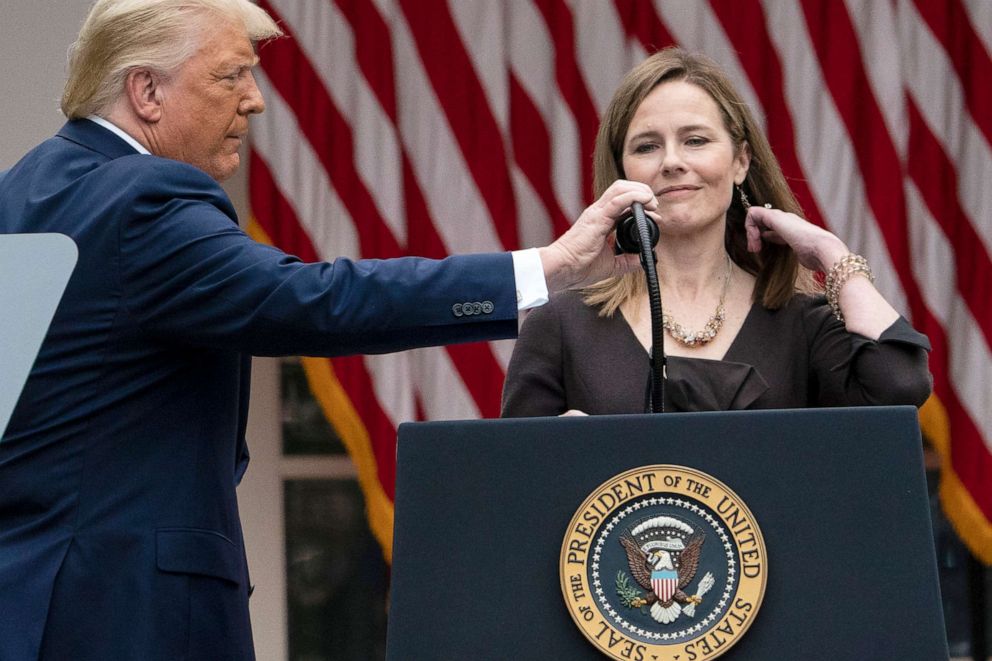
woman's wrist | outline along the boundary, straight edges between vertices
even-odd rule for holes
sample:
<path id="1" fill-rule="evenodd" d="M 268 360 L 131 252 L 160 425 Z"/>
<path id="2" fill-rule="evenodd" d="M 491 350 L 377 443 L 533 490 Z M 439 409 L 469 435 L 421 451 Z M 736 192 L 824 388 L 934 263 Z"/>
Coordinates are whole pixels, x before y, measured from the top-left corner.
<path id="1" fill-rule="evenodd" d="M 874 283 L 874 276 L 864 256 L 848 253 L 835 262 L 830 268 L 826 275 L 825 285 L 827 301 L 839 321 L 844 322 L 845 318 L 840 306 L 840 294 L 842 290 L 852 277 L 862 276 Z"/>
<path id="2" fill-rule="evenodd" d="M 847 245 L 837 237 L 831 235 L 829 240 L 824 242 L 818 253 L 821 266 L 819 270 L 826 274 L 842 259 L 851 252 Z"/>

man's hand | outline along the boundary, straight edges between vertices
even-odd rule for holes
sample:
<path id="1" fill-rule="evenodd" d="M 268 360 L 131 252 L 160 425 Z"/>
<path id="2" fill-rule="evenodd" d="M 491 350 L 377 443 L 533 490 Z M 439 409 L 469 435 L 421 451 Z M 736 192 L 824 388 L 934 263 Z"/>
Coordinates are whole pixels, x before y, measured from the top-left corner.
<path id="1" fill-rule="evenodd" d="M 613 255 L 614 238 L 612 233 L 619 218 L 636 202 L 640 202 L 648 212 L 657 209 L 657 201 L 651 189 L 646 184 L 618 179 L 603 194 L 599 199 L 587 208 L 569 230 L 549 246 L 539 249 L 541 259 L 548 287 L 551 291 L 585 286 L 614 275 L 622 274 L 639 268 L 639 256 L 630 254 Z"/>

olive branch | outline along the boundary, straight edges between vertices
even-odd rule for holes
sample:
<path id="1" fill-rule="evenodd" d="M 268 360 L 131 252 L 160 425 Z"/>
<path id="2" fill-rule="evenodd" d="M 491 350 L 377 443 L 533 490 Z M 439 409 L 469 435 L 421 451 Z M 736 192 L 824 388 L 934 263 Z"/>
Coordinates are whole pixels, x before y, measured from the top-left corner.
<path id="1" fill-rule="evenodd" d="M 630 584 L 628 576 L 622 571 L 618 571 L 616 582 L 616 591 L 623 605 L 629 608 L 635 608 L 633 601 L 641 597 L 641 593 Z"/>

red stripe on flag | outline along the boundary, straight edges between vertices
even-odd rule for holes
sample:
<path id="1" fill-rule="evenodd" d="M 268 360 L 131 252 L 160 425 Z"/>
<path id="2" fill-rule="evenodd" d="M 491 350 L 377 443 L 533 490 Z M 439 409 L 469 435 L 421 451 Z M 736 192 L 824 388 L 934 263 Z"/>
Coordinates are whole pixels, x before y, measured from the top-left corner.
<path id="1" fill-rule="evenodd" d="M 763 106 L 767 122 L 766 135 L 787 179 L 801 206 L 807 219 L 820 226 L 825 226 L 822 213 L 808 184 L 796 150 L 797 138 L 792 117 L 785 96 L 785 87 L 781 64 L 776 50 L 767 29 L 763 7 L 758 0 L 740 0 L 733 5 L 723 2 L 714 2 L 712 7 L 729 39 L 737 51 L 740 62 Z"/>
<path id="2" fill-rule="evenodd" d="M 469 343 L 460 345 L 452 345 L 445 347 L 463 382 L 484 417 L 498 417 L 502 384 L 505 375 L 488 343 Z M 417 183 L 409 160 L 404 151 L 403 162 L 405 207 L 409 236 L 408 246 L 413 254 L 440 259 L 447 255 L 447 251 L 431 220 L 425 199 Z"/>
<path id="3" fill-rule="evenodd" d="M 987 346 L 992 347 L 992 308 L 988 305 L 992 298 L 992 264 L 981 240 L 961 206 L 957 195 L 958 179 L 954 164 L 930 131 L 917 105 L 910 99 L 908 103 L 910 131 L 909 136 L 909 152 L 913 156 L 908 161 L 909 174 L 920 191 L 931 215 L 943 229 L 954 250 L 957 288 L 985 337 Z"/>
<path id="4" fill-rule="evenodd" d="M 376 461 L 379 482 L 390 501 L 394 501 L 396 464 L 396 428 L 380 406 L 373 385 L 373 380 L 366 368 L 362 356 L 349 356 L 331 359 L 335 374 L 344 389 L 349 395 L 352 404 L 367 429 Z"/>
<path id="5" fill-rule="evenodd" d="M 445 348 L 458 368 L 460 377 L 477 405 L 482 418 L 498 418 L 500 414 L 500 407 L 503 381 L 505 376 L 501 366 L 496 359 L 487 343 L 451 344 Z"/>
<path id="6" fill-rule="evenodd" d="M 907 297 L 915 324 L 930 337 L 936 348 L 931 355 L 931 366 L 935 379 L 935 390 L 947 408 L 951 419 L 953 467 L 988 519 L 992 514 L 992 499 L 986 482 L 992 468 L 992 460 L 975 425 L 950 386 L 949 361 L 946 338 L 943 328 L 926 307 L 919 288 L 912 275 L 908 238 L 908 228 L 901 167 L 865 72 L 855 33 L 844 5 L 826 0 L 804 0 L 803 5 L 809 32 L 831 94 L 849 134 L 865 180 L 870 181 L 865 190 Z"/>
<path id="7" fill-rule="evenodd" d="M 415 393 L 414 400 L 415 414 L 414 412 L 415 421 L 419 422 L 428 420 L 428 416 L 427 416 L 423 401 L 419 393 Z"/>
<path id="8" fill-rule="evenodd" d="M 951 467 L 987 520 L 992 520 L 992 482 L 988 479 L 992 472 L 992 456 L 972 418 L 963 407 L 957 394 L 952 386 L 953 378 L 947 367 L 951 363 L 949 352 L 953 350 L 942 327 L 932 318 L 928 318 L 920 329 L 928 335 L 933 348 L 930 356 L 931 368 L 934 378 L 934 392 L 944 405 L 948 414 L 951 442 Z"/>
<path id="9" fill-rule="evenodd" d="M 902 166 L 864 69 L 855 31 L 843 3 L 826 0 L 804 0 L 802 6 L 811 38 L 823 75 L 854 150 L 862 178 L 867 182 L 864 191 L 883 236 L 909 303 L 913 319 L 920 320 L 927 314 L 920 290 L 912 275 L 906 208 L 902 178 Z"/>
<path id="10" fill-rule="evenodd" d="M 305 262 L 312 263 L 322 260 L 313 247 L 311 240 L 295 217 L 295 213 L 279 189 L 266 163 L 255 150 L 251 150 L 249 156 L 249 181 L 250 199 L 253 216 L 269 237 L 281 250 L 298 257 Z"/>
<path id="11" fill-rule="evenodd" d="M 615 0 L 618 16 L 628 36 L 637 39 L 649 54 L 666 47 L 678 44 L 672 36 L 649 3 L 638 0 Z"/>
<path id="12" fill-rule="evenodd" d="M 353 32 L 357 60 L 361 71 L 376 95 L 381 106 L 395 126 L 397 122 L 397 105 L 395 87 L 396 74 L 393 64 L 394 60 L 391 35 L 388 25 L 376 9 L 372 2 L 351 0 L 334 0 L 350 24 Z"/>
<path id="13" fill-rule="evenodd" d="M 992 142 L 992 61 L 981 40 L 970 22 L 967 11 L 959 0 L 915 0 L 917 10 L 946 51 L 963 87 L 966 104 L 973 120 L 983 133 L 988 143 Z"/>
<path id="14" fill-rule="evenodd" d="M 574 26 L 574 19 L 570 10 L 563 0 L 533 0 L 545 21 L 555 47 L 554 55 L 556 78 L 560 93 L 571 110 L 579 131 L 581 158 L 580 168 L 582 185 L 581 193 L 583 205 L 593 202 L 592 167 L 592 159 L 599 122 L 597 110 L 579 68 Z"/>
<path id="15" fill-rule="evenodd" d="M 510 84 L 510 115 L 511 135 L 515 161 L 535 190 L 551 220 L 554 234 L 559 236 L 569 228 L 570 224 L 555 197 L 551 176 L 553 169 L 551 140 L 543 117 L 516 77 L 512 72 L 509 76 Z"/>
<path id="16" fill-rule="evenodd" d="M 336 191 L 353 219 L 358 236 L 362 256 L 368 258 L 387 258 L 404 254 L 379 212 L 368 189 L 356 170 L 354 143 L 351 128 L 328 94 L 319 76 L 293 36 L 289 25 L 281 22 L 287 37 L 268 42 L 261 68 L 270 73 L 269 80 L 295 113 L 300 127 L 327 173 Z M 266 0 L 261 0 L 260 5 L 278 20 L 279 16 Z"/>
<path id="17" fill-rule="evenodd" d="M 470 60 L 446 4 L 441 0 L 399 0 L 422 62 L 468 167 L 485 202 L 497 233 L 505 249 L 512 250 L 520 247 L 516 214 L 516 205 L 501 130 L 487 102 L 487 97 Z"/>
<path id="18" fill-rule="evenodd" d="M 386 23 L 371 3 L 338 2 L 354 33 L 359 65 L 374 95 L 386 109 L 395 130 L 399 133 L 395 104 L 396 92 L 391 59 L 392 43 Z M 464 384 L 480 410 L 488 416 L 498 417 L 502 381 L 505 374 L 487 343 L 472 343 L 446 349 Z M 410 254 L 439 259 L 447 257 L 448 251 L 432 220 L 427 202 L 406 150 L 401 143 L 400 150 L 402 159 L 404 212 L 408 231 L 407 247 Z M 362 43 L 375 44 L 375 48 L 363 47 Z M 370 256 L 362 246 L 362 257 Z M 390 59 L 389 63 L 381 62 L 387 55 Z"/>
<path id="19" fill-rule="evenodd" d="M 402 149 L 403 188 L 404 211 L 407 225 L 408 237 L 407 245 L 411 254 L 438 259 L 444 258 L 448 253 L 443 241 L 432 221 L 426 200 L 418 182 L 411 163 L 406 152 Z"/>

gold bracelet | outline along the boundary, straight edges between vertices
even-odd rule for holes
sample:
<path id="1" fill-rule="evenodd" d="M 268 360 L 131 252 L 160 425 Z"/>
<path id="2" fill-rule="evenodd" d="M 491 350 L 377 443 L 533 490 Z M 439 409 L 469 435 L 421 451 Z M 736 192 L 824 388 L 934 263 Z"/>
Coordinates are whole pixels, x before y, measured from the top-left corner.
<path id="1" fill-rule="evenodd" d="M 866 277 L 870 282 L 874 283 L 874 276 L 865 258 L 859 255 L 849 253 L 839 260 L 832 266 L 825 279 L 825 287 L 827 300 L 837 319 L 843 323 L 845 320 L 839 304 L 839 298 L 840 292 L 843 287 L 853 275 L 860 274 Z"/>

